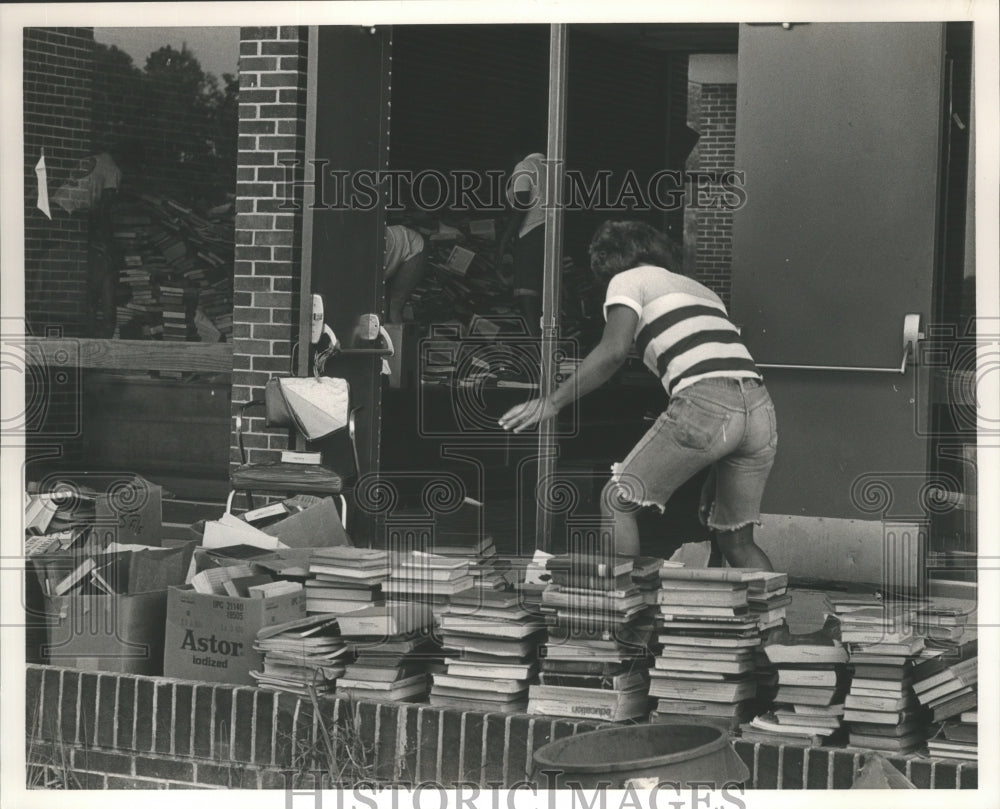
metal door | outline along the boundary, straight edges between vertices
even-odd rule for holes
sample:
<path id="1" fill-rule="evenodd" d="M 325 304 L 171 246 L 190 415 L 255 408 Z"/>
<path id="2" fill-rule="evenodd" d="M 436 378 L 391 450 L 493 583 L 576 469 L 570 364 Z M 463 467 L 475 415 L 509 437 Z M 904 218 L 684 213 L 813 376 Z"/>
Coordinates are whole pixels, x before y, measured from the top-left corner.
<path id="1" fill-rule="evenodd" d="M 391 27 L 320 26 L 310 48 L 315 47 L 309 105 L 314 122 L 314 148 L 306 161 L 314 166 L 319 185 L 305 233 L 313 292 L 323 296 L 325 318 L 347 351 L 327 362 L 327 374 L 347 378 L 351 385 L 352 406 L 360 408 L 356 425 L 361 475 L 378 469 L 380 424 L 381 358 L 372 354 L 351 354 L 351 349 L 371 347 L 372 343 L 359 341 L 355 332 L 361 314 L 382 312 L 383 288 L 384 204 L 366 190 L 375 174 L 386 169 L 388 161 L 388 124 L 390 91 Z M 367 544 L 379 536 L 374 515 L 355 509 L 348 525 L 355 544 Z"/>
<path id="2" fill-rule="evenodd" d="M 764 511 L 780 517 L 766 521 L 761 536 L 770 553 L 793 572 L 845 579 L 883 576 L 886 531 L 896 524 L 910 524 L 919 544 L 925 520 L 929 430 L 928 378 L 920 363 L 902 362 L 904 316 L 919 314 L 923 330 L 931 317 L 939 200 L 944 31 L 943 23 L 744 25 L 740 27 L 736 167 L 745 172 L 745 205 L 734 213 L 732 312 L 754 357 L 762 366 L 778 415 L 779 453 L 765 497 Z"/>

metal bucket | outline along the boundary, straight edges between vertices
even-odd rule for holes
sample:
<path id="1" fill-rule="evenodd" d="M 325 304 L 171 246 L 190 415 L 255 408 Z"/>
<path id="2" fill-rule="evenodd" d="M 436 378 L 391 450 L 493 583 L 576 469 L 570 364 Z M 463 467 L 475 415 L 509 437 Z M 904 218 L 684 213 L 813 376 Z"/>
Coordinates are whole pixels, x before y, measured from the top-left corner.
<path id="1" fill-rule="evenodd" d="M 706 725 L 652 724 L 603 729 L 568 737 L 541 747 L 534 754 L 534 778 L 539 787 L 546 789 L 588 788 L 651 788 L 661 783 L 679 784 L 681 788 L 694 783 L 704 788 L 718 789 L 741 786 L 749 779 L 750 771 L 733 748 L 727 733 L 722 729 Z"/>

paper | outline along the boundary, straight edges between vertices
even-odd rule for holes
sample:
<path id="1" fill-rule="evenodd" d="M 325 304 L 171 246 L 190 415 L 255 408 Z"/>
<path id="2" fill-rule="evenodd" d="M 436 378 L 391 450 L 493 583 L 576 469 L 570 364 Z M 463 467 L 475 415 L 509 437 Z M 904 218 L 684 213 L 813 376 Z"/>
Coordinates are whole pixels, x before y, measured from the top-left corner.
<path id="1" fill-rule="evenodd" d="M 231 514 L 226 513 L 217 521 L 206 521 L 202 546 L 207 549 L 224 547 L 241 544 L 250 545 L 268 550 L 288 547 L 277 539 L 249 525 Z"/>
<path id="2" fill-rule="evenodd" d="M 47 185 L 47 170 L 45 162 L 44 149 L 42 149 L 40 157 L 35 167 L 35 171 L 38 185 L 37 206 L 51 221 L 52 216 L 50 211 L 48 190 Z"/>

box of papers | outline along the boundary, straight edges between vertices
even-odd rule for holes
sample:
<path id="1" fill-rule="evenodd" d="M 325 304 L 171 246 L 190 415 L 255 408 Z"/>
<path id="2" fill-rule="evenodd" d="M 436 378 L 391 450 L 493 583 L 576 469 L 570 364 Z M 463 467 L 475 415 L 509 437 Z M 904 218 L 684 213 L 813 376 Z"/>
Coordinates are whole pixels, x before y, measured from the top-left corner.
<path id="1" fill-rule="evenodd" d="M 254 642 L 260 629 L 305 618 L 305 591 L 300 585 L 291 591 L 265 597 L 237 597 L 212 593 L 199 593 L 189 586 L 170 588 L 167 596 L 166 625 L 164 645 L 164 675 L 172 677 L 200 681 L 252 685 L 256 682 L 249 672 L 262 669 L 262 652 L 254 648 Z"/>
<path id="2" fill-rule="evenodd" d="M 162 548 L 111 545 L 111 552 L 93 555 L 65 554 L 34 557 L 32 561 L 42 593 L 46 622 L 46 643 L 39 656 L 45 662 L 79 669 L 153 675 L 162 674 L 167 587 L 184 582 L 191 554 L 191 547 Z"/>

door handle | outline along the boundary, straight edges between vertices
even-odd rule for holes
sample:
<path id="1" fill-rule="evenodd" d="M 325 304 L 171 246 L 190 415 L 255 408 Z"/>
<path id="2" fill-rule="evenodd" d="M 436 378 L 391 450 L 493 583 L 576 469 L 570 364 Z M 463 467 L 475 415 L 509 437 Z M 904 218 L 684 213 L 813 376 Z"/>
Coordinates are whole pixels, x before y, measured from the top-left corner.
<path id="1" fill-rule="evenodd" d="M 903 331 L 903 355 L 899 367 L 873 367 L 806 365 L 761 363 L 755 363 L 758 368 L 773 369 L 843 371 L 905 374 L 907 364 L 911 355 L 916 356 L 916 346 L 918 341 L 924 338 L 924 334 L 919 331 L 921 318 L 919 314 L 909 313 L 904 316 Z"/>

